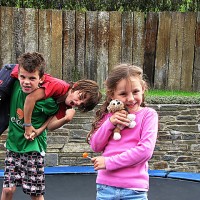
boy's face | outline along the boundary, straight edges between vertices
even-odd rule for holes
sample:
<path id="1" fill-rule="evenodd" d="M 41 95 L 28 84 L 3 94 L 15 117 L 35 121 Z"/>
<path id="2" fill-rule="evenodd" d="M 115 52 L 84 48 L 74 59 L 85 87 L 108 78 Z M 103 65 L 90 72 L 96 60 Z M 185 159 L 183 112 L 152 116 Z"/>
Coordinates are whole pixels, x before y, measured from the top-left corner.
<path id="1" fill-rule="evenodd" d="M 87 101 L 88 98 L 81 92 L 79 90 L 72 92 L 72 90 L 69 90 L 68 94 L 65 100 L 65 104 L 71 107 L 77 107 L 83 104 Z"/>
<path id="2" fill-rule="evenodd" d="M 31 73 L 27 71 L 22 67 L 21 66 L 19 67 L 18 78 L 20 82 L 20 85 L 22 89 L 23 92 L 28 94 L 32 92 L 36 89 L 37 89 L 40 83 L 42 83 L 43 80 L 44 79 L 39 77 L 39 72 L 37 69 L 36 71 Z"/>

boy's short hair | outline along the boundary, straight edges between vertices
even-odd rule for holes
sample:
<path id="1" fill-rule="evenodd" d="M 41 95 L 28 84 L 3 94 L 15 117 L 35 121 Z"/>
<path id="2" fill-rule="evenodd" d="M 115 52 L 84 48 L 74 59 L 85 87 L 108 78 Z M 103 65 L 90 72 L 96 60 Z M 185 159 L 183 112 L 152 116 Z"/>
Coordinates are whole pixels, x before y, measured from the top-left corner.
<path id="1" fill-rule="evenodd" d="M 44 74 L 46 64 L 44 58 L 42 54 L 37 52 L 26 52 L 28 53 L 24 53 L 17 59 L 18 61 L 19 67 L 22 67 L 27 71 L 31 73 L 36 71 L 34 70 L 38 70 L 39 72 L 40 79 Z"/>
<path id="2" fill-rule="evenodd" d="M 94 81 L 93 80 L 89 80 L 85 79 L 86 80 L 80 80 L 74 83 L 72 87 L 72 90 L 73 92 L 79 90 L 82 94 L 83 92 L 84 97 L 86 98 L 86 102 L 82 105 L 81 105 L 77 108 L 82 112 L 87 112 L 93 109 L 100 101 L 102 97 L 102 95 L 99 89 L 99 88 L 98 84 Z"/>

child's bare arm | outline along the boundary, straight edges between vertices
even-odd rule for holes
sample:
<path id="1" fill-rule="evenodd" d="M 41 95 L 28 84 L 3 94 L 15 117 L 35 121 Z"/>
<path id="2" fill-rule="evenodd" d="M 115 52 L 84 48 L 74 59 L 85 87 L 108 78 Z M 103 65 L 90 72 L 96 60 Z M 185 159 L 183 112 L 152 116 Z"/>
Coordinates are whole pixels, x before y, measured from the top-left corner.
<path id="1" fill-rule="evenodd" d="M 51 131 L 61 127 L 62 126 L 66 123 L 67 123 L 72 120 L 74 115 L 75 115 L 75 111 L 72 107 L 71 109 L 67 109 L 66 112 L 65 117 L 61 118 L 62 119 L 58 119 L 56 118 L 58 117 L 54 116 L 47 126 L 47 129 Z"/>
<path id="2" fill-rule="evenodd" d="M 34 130 L 29 137 L 28 139 L 27 136 L 28 135 L 25 135 L 26 139 L 30 140 L 34 140 L 34 138 L 40 135 L 46 128 L 49 122 L 52 120 L 53 116 L 52 116 L 50 117 L 49 117 L 47 121 L 39 128 Z"/>
<path id="3" fill-rule="evenodd" d="M 24 105 L 24 124 L 25 130 L 25 134 L 28 138 L 31 134 L 31 133 L 35 131 L 34 127 L 31 124 L 31 120 L 32 114 L 35 104 L 37 101 L 45 98 L 45 92 L 43 88 L 38 88 L 38 89 L 28 95 L 27 95 Z"/>

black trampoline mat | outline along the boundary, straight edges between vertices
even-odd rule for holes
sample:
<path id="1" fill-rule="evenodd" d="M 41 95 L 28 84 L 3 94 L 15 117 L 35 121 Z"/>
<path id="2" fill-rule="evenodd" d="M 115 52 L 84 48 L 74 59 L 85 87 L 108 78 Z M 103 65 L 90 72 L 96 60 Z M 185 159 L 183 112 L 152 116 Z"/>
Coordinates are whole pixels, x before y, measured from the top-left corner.
<path id="1" fill-rule="evenodd" d="M 176 179 L 166 178 L 154 177 L 150 177 L 150 189 L 148 194 L 149 198 L 149 200 L 199 200 L 200 198 L 200 182 L 191 181 L 185 180 Z"/>
<path id="2" fill-rule="evenodd" d="M 44 197 L 47 200 L 95 200 L 96 192 L 96 186 L 95 182 L 96 178 L 96 174 L 59 174 L 57 175 L 46 175 L 46 193 Z M 200 182 L 198 182 L 183 180 L 155 177 L 150 177 L 150 189 L 148 195 L 150 200 L 195 200 L 200 199 Z M 19 187 L 15 193 L 13 200 L 30 200 L 30 197 L 22 192 L 22 189 Z M 0 181 L 2 187 L 2 177 Z M 3 188 L 1 187 L 0 190 Z"/>

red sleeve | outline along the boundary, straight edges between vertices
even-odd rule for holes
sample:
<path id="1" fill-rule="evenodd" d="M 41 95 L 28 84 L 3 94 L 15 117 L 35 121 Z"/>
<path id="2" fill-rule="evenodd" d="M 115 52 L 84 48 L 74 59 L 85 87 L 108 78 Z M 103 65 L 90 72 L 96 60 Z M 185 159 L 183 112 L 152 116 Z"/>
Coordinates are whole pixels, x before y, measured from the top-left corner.
<path id="1" fill-rule="evenodd" d="M 65 104 L 66 103 L 59 103 L 61 104 L 57 104 L 59 105 L 59 109 L 57 113 L 56 114 L 57 119 L 60 119 L 64 117 L 65 115 L 66 110 L 67 108 Z"/>

